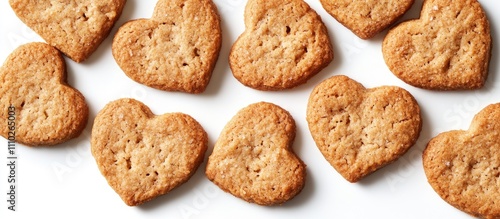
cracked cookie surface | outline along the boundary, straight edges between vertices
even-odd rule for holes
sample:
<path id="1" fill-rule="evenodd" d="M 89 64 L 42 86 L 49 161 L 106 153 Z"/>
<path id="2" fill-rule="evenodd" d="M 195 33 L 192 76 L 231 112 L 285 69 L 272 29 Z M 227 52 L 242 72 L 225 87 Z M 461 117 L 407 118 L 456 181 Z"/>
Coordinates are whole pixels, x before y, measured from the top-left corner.
<path id="1" fill-rule="evenodd" d="M 396 160 L 406 152 L 416 141 L 419 136 L 421 128 L 421 121 L 420 108 L 411 94 L 402 88 L 393 86 L 385 86 L 367 89 L 357 82 L 345 76 L 334 76 L 324 81 L 315 87 L 310 96 L 307 111 L 307 119 L 311 134 L 317 146 L 329 163 L 347 180 L 351 182 L 356 182 L 371 173 Z"/>
<path id="2" fill-rule="evenodd" d="M 440 197 L 453 206 L 476 217 L 491 219 L 495 219 L 500 218 L 500 171 L 500 122 L 500 104 L 496 103 L 486 107 L 475 116 L 468 130 L 455 130 L 442 133 L 431 139 L 423 153 L 423 166 L 429 183 Z"/>
<path id="3" fill-rule="evenodd" d="M 223 190 L 249 202 L 265 205 L 274 205 L 283 203 L 295 197 L 304 187 L 306 174 L 305 165 L 293 151 L 292 146 L 296 131 L 295 122 L 289 112 L 274 104 L 263 102 L 259 102 L 248 106 L 239 111 L 226 125 L 220 135 L 209 158 L 206 169 L 206 176 Z"/>
<path id="4" fill-rule="evenodd" d="M 61 1 L 41 0 L 37 1 L 17 0 L 9 0 L 10 5 L 20 19 L 42 37 L 49 44 L 55 47 L 74 61 L 81 62 L 87 59 L 98 47 L 107 36 L 120 16 L 127 0 L 75 0 Z"/>
<path id="5" fill-rule="evenodd" d="M 14 108 L 15 136 L 15 141 L 30 146 L 50 146 L 62 143 L 79 136 L 87 124 L 88 116 L 88 108 L 84 96 L 77 90 L 67 84 L 65 61 L 60 52 L 50 45 L 43 43 L 29 43 L 20 46 L 10 54 L 0 69 L 0 105 L 3 109 Z M 8 110 L 2 110 L 0 120 L 5 125 L 0 130 L 1 135 L 8 139 Z"/>
<path id="6" fill-rule="evenodd" d="M 321 4 L 329 14 L 359 37 L 363 39 L 370 39 L 388 27 L 399 19 L 404 13 L 410 9 L 414 2 L 414 0 L 365 0 L 361 1 L 343 0 L 321 0 Z"/>
<path id="7" fill-rule="evenodd" d="M 167 193 L 187 181 L 195 172 L 198 167 L 203 161 L 208 142 L 207 135 L 202 126 L 194 119 L 188 115 L 180 113 L 169 113 L 157 116 L 153 114 L 147 106 L 140 102 L 132 99 L 119 99 L 108 104 L 99 112 L 95 119 L 92 131 L 91 146 L 91 151 L 102 174 L 110 185 L 126 204 L 132 206 L 139 205 L 156 197 Z"/>
<path id="8" fill-rule="evenodd" d="M 419 19 L 404 22 L 390 30 L 384 39 L 382 46 L 382 50 L 385 62 L 394 75 L 410 85 L 426 89 L 439 90 L 460 90 L 475 89 L 483 87 L 488 75 L 491 52 L 491 36 L 489 22 L 479 2 L 475 0 L 425 0 Z"/>
<path id="9" fill-rule="evenodd" d="M 220 25 L 220 18 L 215 4 L 210 0 L 161 0 L 156 5 L 151 19 L 139 19 L 130 21 L 121 26 L 113 40 L 112 49 L 113 56 L 120 67 L 128 77 L 137 82 L 158 89 L 168 91 L 178 91 L 190 93 L 202 93 L 208 85 L 214 68 L 218 58 L 222 39 L 222 31 Z"/>
<path id="10" fill-rule="evenodd" d="M 239 81 L 246 86 L 260 90 L 280 90 L 289 89 L 305 83 L 309 79 L 318 73 L 333 60 L 333 52 L 327 30 L 320 17 L 308 4 L 301 0 L 249 0 L 245 9 L 245 30 L 233 45 L 230 52 L 229 63 L 234 76 Z"/>

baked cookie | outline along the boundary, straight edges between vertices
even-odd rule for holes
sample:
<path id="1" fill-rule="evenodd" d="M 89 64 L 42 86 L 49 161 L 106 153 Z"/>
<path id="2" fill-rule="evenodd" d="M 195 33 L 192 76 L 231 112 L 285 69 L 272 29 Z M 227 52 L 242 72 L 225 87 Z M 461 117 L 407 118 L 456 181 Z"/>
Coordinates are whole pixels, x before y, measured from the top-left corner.
<path id="1" fill-rule="evenodd" d="M 333 51 L 326 28 L 318 14 L 302 0 L 248 0 L 244 15 L 246 29 L 233 45 L 230 52 L 229 63 L 235 78 L 246 86 L 260 90 L 282 90 L 292 88 L 304 83 L 310 78 L 315 75 L 330 63 L 333 59 Z"/>
<path id="2" fill-rule="evenodd" d="M 100 112 L 95 119 L 92 131 L 91 144 L 91 151 L 102 174 L 111 186 L 127 205 L 132 206 L 139 205 L 156 197 L 167 193 L 187 181 L 195 172 L 198 167 L 203 161 L 208 142 L 207 134 L 199 123 L 188 115 L 180 113 L 173 113 L 156 116 L 141 102 L 131 99 L 120 99 L 107 104 Z"/>
<path id="3" fill-rule="evenodd" d="M 328 162 L 349 182 L 356 182 L 371 173 L 396 160 L 406 152 L 416 141 L 419 136 L 422 125 L 419 105 L 410 93 L 400 87 L 390 86 L 385 86 L 368 89 L 364 88 L 361 84 L 345 76 L 334 76 L 324 81 L 315 87 L 310 96 L 307 111 L 307 119 L 312 136 L 317 146 Z"/>
<path id="4" fill-rule="evenodd" d="M 157 89 L 169 91 L 180 91 L 190 93 L 202 93 L 208 85 L 219 54 L 221 43 L 221 34 L 220 19 L 215 4 L 210 0 L 159 0 L 155 8 L 152 18 L 129 21 L 120 28 L 114 38 L 112 48 L 114 58 L 126 75 L 137 82 Z"/>
<path id="5" fill-rule="evenodd" d="M 325 10 L 339 22 L 350 30 L 359 37 L 363 39 L 369 39 L 381 32 L 395 22 L 401 17 L 410 9 L 414 2 L 414 0 L 365 0 L 361 1 L 343 0 L 321 0 L 321 3 Z"/>
<path id="6" fill-rule="evenodd" d="M 88 58 L 108 35 L 120 15 L 127 0 L 76 0 L 60 1 L 42 0 L 38 1 L 20 0 L 9 0 L 10 5 L 16 14 L 23 22 L 37 33 L 49 44 L 55 47 L 74 61 L 81 62 Z"/>
<path id="7" fill-rule="evenodd" d="M 217 141 L 207 163 L 206 172 L 207 177 L 223 190 L 232 194 L 244 200 L 261 205 L 271 205 L 280 204 L 291 199 L 299 193 L 304 186 L 306 174 L 305 165 L 293 152 L 292 147 L 296 131 L 295 122 L 290 114 L 285 110 L 274 104 L 263 102 L 259 102 L 248 106 L 239 111 L 224 128 Z"/>
<path id="8" fill-rule="evenodd" d="M 29 43 L 19 47 L 10 54 L 0 69 L 0 109 L 0 123 L 5 125 L 0 127 L 0 134 L 5 138 L 9 139 L 9 131 L 15 131 L 15 141 L 30 146 L 50 146 L 65 142 L 80 135 L 87 123 L 88 117 L 88 107 L 82 94 L 77 90 L 69 86 L 66 81 L 66 71 L 64 59 L 58 50 L 44 43 Z M 14 130 L 10 130 L 8 124 L 13 124 Z"/>
<path id="9" fill-rule="evenodd" d="M 390 70 L 399 78 L 410 85 L 426 89 L 441 90 L 460 90 L 481 88 L 487 79 L 489 62 L 491 54 L 491 39 L 489 23 L 486 16 L 479 3 L 475 0 L 425 0 L 419 19 L 402 23 L 390 30 L 383 41 L 382 50 L 385 61 Z"/>
<path id="10" fill-rule="evenodd" d="M 500 218 L 500 122 L 500 103 L 496 103 L 488 106 L 478 113 L 474 118 L 468 130 L 455 130 L 442 133 L 431 139 L 423 153 L 423 165 L 428 181 L 432 187 L 440 197 L 453 206 L 463 211 L 476 217 L 491 219 L 495 219 Z"/>

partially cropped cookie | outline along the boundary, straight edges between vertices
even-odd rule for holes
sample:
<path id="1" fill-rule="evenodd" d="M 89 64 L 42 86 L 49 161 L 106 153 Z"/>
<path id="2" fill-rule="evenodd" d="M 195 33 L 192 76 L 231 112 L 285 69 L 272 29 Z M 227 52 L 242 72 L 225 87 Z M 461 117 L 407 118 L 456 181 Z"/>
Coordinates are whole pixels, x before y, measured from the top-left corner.
<path id="1" fill-rule="evenodd" d="M 55 47 L 74 61 L 81 62 L 88 58 L 108 35 L 114 24 L 120 16 L 127 0 L 71 0 L 63 1 L 41 0 L 37 1 L 23 0 L 9 0 L 10 5 L 16 14 L 23 22 L 37 33 L 49 44 Z"/>
<path id="2" fill-rule="evenodd" d="M 359 37 L 363 39 L 369 39 L 381 32 L 395 22 L 409 10 L 414 2 L 414 0 L 364 0 L 360 1 L 346 0 L 321 0 L 321 4 L 329 14 Z"/>
<path id="3" fill-rule="evenodd" d="M 190 93 L 202 93 L 208 85 L 219 54 L 221 43 L 221 34 L 220 19 L 215 4 L 210 0 L 159 0 L 155 8 L 152 18 L 129 21 L 120 28 L 114 38 L 112 47 L 113 55 L 117 63 L 128 77 L 139 83 L 161 90 L 172 91 L 180 91 Z"/>
<path id="4" fill-rule="evenodd" d="M 289 89 L 305 83 L 329 64 L 333 59 L 333 51 L 326 28 L 318 14 L 303 0 L 248 0 L 245 10 L 245 30 L 233 45 L 230 54 L 229 61 L 232 72 L 236 79 L 246 86 L 260 90 L 280 90 Z"/>
<path id="5" fill-rule="evenodd" d="M 384 86 L 367 89 L 357 82 L 345 76 L 334 76 L 324 81 L 315 87 L 310 96 L 307 111 L 307 119 L 312 136 L 318 148 L 329 163 L 349 182 L 356 182 L 386 165 L 396 160 L 414 145 L 419 136 L 422 122 L 419 105 L 411 94 L 402 88 L 394 86 Z"/>
<path id="6" fill-rule="evenodd" d="M 410 85 L 426 89 L 439 90 L 460 90 L 481 88 L 487 79 L 489 62 L 491 54 L 491 38 L 489 22 L 478 0 L 426 0 L 423 5 L 420 18 L 402 23 L 390 30 L 383 41 L 382 50 L 385 61 L 390 70 L 399 78 Z"/>
<path id="7" fill-rule="evenodd" d="M 180 113 L 169 113 L 158 116 L 154 115 L 148 107 L 142 103 L 133 99 L 120 99 L 107 104 L 98 114 L 95 119 L 92 131 L 91 150 L 99 169 L 109 184 L 128 206 L 139 205 L 161 195 L 165 194 L 184 183 L 192 176 L 203 161 L 208 142 L 207 135 L 202 126 L 194 119 L 188 115 Z"/>
<path id="8" fill-rule="evenodd" d="M 66 69 L 64 60 L 60 52 L 51 46 L 44 43 L 29 43 L 19 47 L 9 55 L 0 70 L 0 123 L 4 124 L 0 129 L 0 134 L 9 140 L 10 132 L 15 134 L 15 141 L 30 146 L 49 146 L 59 144 L 79 136 L 87 124 L 88 116 L 88 108 L 83 95 L 77 90 L 68 85 L 66 79 Z"/>
<path id="9" fill-rule="evenodd" d="M 297 157 L 292 148 L 296 130 L 295 123 L 292 117 L 287 111 L 276 105 L 264 102 L 259 102 L 248 106 L 239 111 L 224 128 L 216 142 L 213 152 L 209 157 L 206 169 L 206 176 L 222 189 L 244 200 L 261 205 L 271 205 L 280 204 L 289 200 L 296 196 L 304 187 L 306 172 L 304 163 Z"/>
<path id="10" fill-rule="evenodd" d="M 491 219 L 500 219 L 500 103 L 487 106 L 475 116 L 468 130 L 455 130 L 442 133 L 431 139 L 423 153 L 423 165 L 428 181 L 437 194 L 447 202 L 458 209 L 476 217 Z"/>

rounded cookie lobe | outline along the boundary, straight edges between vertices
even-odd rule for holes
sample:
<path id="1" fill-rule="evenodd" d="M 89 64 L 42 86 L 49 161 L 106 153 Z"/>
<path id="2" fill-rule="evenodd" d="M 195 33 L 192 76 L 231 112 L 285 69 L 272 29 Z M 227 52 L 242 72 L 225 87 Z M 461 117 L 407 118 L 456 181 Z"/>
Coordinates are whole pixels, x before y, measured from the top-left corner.
<path id="1" fill-rule="evenodd" d="M 423 153 L 423 166 L 429 183 L 440 197 L 451 205 L 463 211 L 476 217 L 491 219 L 500 218 L 500 204 L 499 200 L 500 194 L 500 131 L 500 104 L 496 103 L 488 106 L 476 115 L 473 120 L 469 129 L 465 131 L 459 130 L 455 130 L 442 133 L 431 139 Z"/>
<path id="2" fill-rule="evenodd" d="M 296 196 L 303 189 L 306 174 L 305 165 L 295 154 L 291 148 L 295 135 L 296 128 L 293 118 L 287 111 L 276 105 L 264 102 L 259 102 L 248 106 L 239 111 L 224 128 L 217 141 L 207 163 L 206 172 L 207 177 L 222 189 L 244 200 L 261 205 L 271 205 L 280 204 L 289 200 Z"/>
<path id="3" fill-rule="evenodd" d="M 113 40 L 112 49 L 113 55 L 117 63 L 127 76 L 137 82 L 157 89 L 169 91 L 180 91 L 190 93 L 202 93 L 207 87 L 219 55 L 222 37 L 219 16 L 215 4 L 210 0 L 160 0 L 157 4 L 151 19 L 140 19 L 127 22 L 119 29 Z"/>
<path id="4" fill-rule="evenodd" d="M 99 169 L 110 185 L 128 206 L 139 205 L 161 195 L 165 194 L 184 183 L 192 176 L 203 161 L 208 142 L 208 137 L 202 126 L 194 119 L 188 115 L 180 113 L 171 113 L 155 116 L 145 104 L 132 99 L 119 99 L 108 104 L 97 114 L 92 131 L 91 150 Z"/>
<path id="5" fill-rule="evenodd" d="M 244 85 L 259 90 L 281 90 L 293 88 L 304 83 L 328 65 L 333 59 L 333 51 L 326 28 L 318 14 L 302 0 L 249 0 L 245 9 L 245 30 L 233 45 L 230 54 L 229 61 L 234 77 Z"/>
<path id="6" fill-rule="evenodd" d="M 402 23 L 390 30 L 383 42 L 382 49 L 385 62 L 391 71 L 399 78 L 410 85 L 426 89 L 441 90 L 460 90 L 481 88 L 487 79 L 489 62 L 491 54 L 491 38 L 489 22 L 479 3 L 475 0 L 425 0 L 419 19 Z"/>
<path id="7" fill-rule="evenodd" d="M 401 88 L 393 86 L 385 86 L 368 89 L 364 88 L 361 84 L 345 76 L 335 76 L 324 81 L 315 87 L 310 96 L 307 111 L 307 119 L 311 134 L 318 148 L 329 163 L 347 180 L 351 182 L 356 182 L 371 173 L 396 160 L 406 152 L 410 147 L 414 145 L 419 136 L 421 128 L 421 122 L 420 109 L 416 101 L 410 93 Z"/>
<path id="8" fill-rule="evenodd" d="M 359 37 L 363 39 L 370 39 L 388 27 L 395 22 L 401 17 L 410 9 L 414 2 L 414 0 L 367 0 L 363 1 L 341 0 L 321 0 L 321 4 L 329 14 Z"/>
<path id="9" fill-rule="evenodd" d="M 65 142 L 80 135 L 87 123 L 88 117 L 88 107 L 82 94 L 77 90 L 69 86 L 66 81 L 66 69 L 64 60 L 59 51 L 51 46 L 44 43 L 28 43 L 19 47 L 10 54 L 0 69 L 0 109 L 0 121 L 3 125 L 14 121 L 15 141 L 30 146 L 51 146 Z M 1 135 L 8 139 L 10 129 L 6 125 L 0 129 Z M 14 119 L 8 121 L 9 113 L 8 108 L 14 108 Z"/>
<path id="10" fill-rule="evenodd" d="M 9 0 L 10 5 L 16 14 L 23 22 L 37 33 L 49 44 L 55 47 L 74 61 L 81 62 L 87 59 L 98 47 L 107 36 L 120 16 L 127 0 L 83 0 L 61 1 L 41 0 L 37 1 L 15 0 Z"/>

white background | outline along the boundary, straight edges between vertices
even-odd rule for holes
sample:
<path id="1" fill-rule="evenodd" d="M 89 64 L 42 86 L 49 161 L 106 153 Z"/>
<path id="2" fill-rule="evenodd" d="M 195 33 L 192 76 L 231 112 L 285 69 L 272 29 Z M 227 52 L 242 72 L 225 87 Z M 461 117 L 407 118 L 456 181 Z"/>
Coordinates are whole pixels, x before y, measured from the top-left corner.
<path id="1" fill-rule="evenodd" d="M 454 91 L 444 92 L 423 90 L 407 85 L 392 74 L 385 65 L 381 52 L 381 44 L 386 31 L 367 41 L 361 40 L 326 13 L 317 0 L 306 1 L 319 13 L 327 27 L 334 47 L 335 59 L 330 65 L 306 84 L 288 91 L 276 92 L 263 92 L 244 87 L 232 75 L 227 62 L 230 47 L 244 29 L 243 14 L 246 0 L 214 0 L 218 7 L 222 20 L 223 40 L 221 53 L 207 91 L 199 95 L 160 91 L 139 84 L 126 77 L 116 64 L 111 54 L 111 41 L 118 27 L 130 19 L 149 18 L 157 1 L 128 0 L 122 15 L 109 36 L 89 59 L 80 65 L 66 58 L 69 84 L 83 93 L 90 108 L 90 120 L 83 134 L 78 138 L 56 147 L 34 148 L 18 145 L 17 194 L 16 213 L 7 210 L 7 142 L 2 137 L 0 184 L 1 197 L 0 218 L 32 218 L 37 217 L 68 218 L 231 218 L 471 218 L 445 203 L 428 184 L 422 168 L 421 153 L 429 139 L 441 132 L 453 129 L 467 129 L 472 118 L 477 112 L 490 103 L 500 102 L 499 57 L 500 2 L 493 0 L 480 0 L 490 22 L 493 39 L 493 48 L 488 80 L 484 88 L 474 91 Z M 156 114 L 179 111 L 189 114 L 200 122 L 209 135 L 209 149 L 206 156 L 210 155 L 214 143 L 223 127 L 239 109 L 255 102 L 266 101 L 275 103 L 290 111 L 297 123 L 297 135 L 293 148 L 307 165 L 307 178 L 304 190 L 295 198 L 281 206 L 265 207 L 247 203 L 221 190 L 209 181 L 204 174 L 205 162 L 187 183 L 165 195 L 138 207 L 127 207 L 101 175 L 90 152 L 90 134 L 95 114 L 109 102 L 122 97 L 132 97 L 144 102 Z M 330 76 L 344 74 L 369 87 L 388 85 L 399 85 L 411 92 L 419 102 L 423 115 L 423 128 L 417 144 L 402 158 L 355 184 L 348 183 L 327 163 L 313 142 L 305 120 L 307 100 L 313 87 Z M 0 5 L 0 57 L 1 63 L 18 46 L 24 43 L 42 40 L 17 18 L 6 0 L 1 0 Z M 423 0 L 416 0 L 412 8 L 400 21 L 418 17 Z"/>

